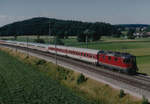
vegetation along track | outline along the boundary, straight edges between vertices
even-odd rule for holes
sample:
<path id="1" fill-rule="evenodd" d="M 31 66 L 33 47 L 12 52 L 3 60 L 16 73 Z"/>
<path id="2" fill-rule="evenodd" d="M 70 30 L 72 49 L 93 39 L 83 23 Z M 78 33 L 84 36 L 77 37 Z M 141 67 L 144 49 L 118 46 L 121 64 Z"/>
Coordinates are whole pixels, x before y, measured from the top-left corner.
<path id="1" fill-rule="evenodd" d="M 138 75 L 132 76 L 119 73 L 118 73 L 111 71 L 106 70 L 103 68 L 100 69 L 100 67 L 92 65 L 93 64 L 88 64 L 84 62 L 80 61 L 77 61 L 73 59 L 64 57 L 62 56 L 57 56 L 57 58 L 58 60 L 68 63 L 72 65 L 77 66 L 81 68 L 90 72 L 97 73 L 102 76 L 104 76 L 110 78 L 114 80 L 128 84 L 134 87 L 142 89 L 146 91 L 150 92 L 150 78 L 146 77 L 142 75 Z M 34 53 L 45 56 L 49 57 L 56 58 L 56 56 L 54 54 L 50 54 L 50 53 L 37 50 L 33 49 L 28 49 L 24 47 L 20 47 L 16 46 L 8 45 L 3 44 L 3 46 L 14 48 L 15 48 L 28 51 Z"/>

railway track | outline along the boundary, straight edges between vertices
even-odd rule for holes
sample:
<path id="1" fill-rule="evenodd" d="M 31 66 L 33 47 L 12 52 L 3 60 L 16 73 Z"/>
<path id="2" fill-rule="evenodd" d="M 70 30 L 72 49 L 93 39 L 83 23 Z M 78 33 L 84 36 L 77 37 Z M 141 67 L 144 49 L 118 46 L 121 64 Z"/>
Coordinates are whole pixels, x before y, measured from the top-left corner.
<path id="1" fill-rule="evenodd" d="M 102 76 L 104 76 L 112 79 L 117 81 L 125 83 L 134 87 L 139 88 L 146 91 L 150 92 L 150 77 L 148 77 L 138 74 L 133 76 L 122 74 L 107 70 L 103 68 L 101 68 L 97 66 L 95 66 L 91 64 L 80 61 L 79 61 L 69 58 L 62 56 L 55 56 L 55 54 L 53 54 L 46 52 L 41 51 L 33 49 L 31 49 L 24 47 L 15 46 L 3 44 L 0 44 L 3 46 L 19 49 L 27 51 L 41 55 L 48 57 L 55 58 L 56 58 L 61 61 L 64 61 L 72 65 L 79 66 L 81 68 L 90 72 L 96 73 Z"/>
<path id="2" fill-rule="evenodd" d="M 144 82 L 146 82 L 150 84 L 150 77 L 149 76 L 141 75 L 138 75 L 134 76 L 135 78 L 140 80 Z"/>

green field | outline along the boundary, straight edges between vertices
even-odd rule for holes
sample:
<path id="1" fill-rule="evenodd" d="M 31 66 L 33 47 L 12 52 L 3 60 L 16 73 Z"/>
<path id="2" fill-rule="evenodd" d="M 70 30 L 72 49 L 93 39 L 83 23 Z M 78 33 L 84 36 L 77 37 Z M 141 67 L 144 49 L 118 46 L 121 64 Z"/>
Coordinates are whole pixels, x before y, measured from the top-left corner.
<path id="1" fill-rule="evenodd" d="M 96 49 L 101 50 L 109 50 L 113 51 L 128 52 L 136 56 L 137 56 L 137 63 L 139 68 L 139 72 L 146 73 L 150 75 L 150 69 L 149 71 L 150 63 L 150 38 L 141 38 L 133 40 L 130 40 L 122 38 L 105 37 L 102 37 L 101 40 L 100 40 L 96 42 L 88 42 L 88 48 Z M 70 37 L 67 39 L 62 39 L 62 40 L 66 46 L 70 46 L 79 47 L 87 48 L 87 45 L 83 42 L 78 42 L 76 38 L 77 37 Z M 49 43 L 49 39 L 51 43 L 52 41 L 53 43 L 53 37 L 43 36 L 39 37 L 43 39 L 47 42 L 45 43 Z M 26 41 L 27 36 L 19 36 L 18 39 L 18 41 Z M 34 39 L 38 38 L 35 36 L 29 36 L 29 41 L 35 42 L 34 41 Z M 13 37 L 1 37 L 0 40 L 1 38 L 6 39 L 13 39 Z"/>
<path id="2" fill-rule="evenodd" d="M 61 85 L 56 81 L 53 80 L 49 77 L 48 77 L 46 73 L 43 73 L 31 66 L 22 62 L 15 58 L 11 56 L 4 52 L 0 51 L 0 104 L 88 104 L 85 100 L 79 97 L 65 87 Z"/>

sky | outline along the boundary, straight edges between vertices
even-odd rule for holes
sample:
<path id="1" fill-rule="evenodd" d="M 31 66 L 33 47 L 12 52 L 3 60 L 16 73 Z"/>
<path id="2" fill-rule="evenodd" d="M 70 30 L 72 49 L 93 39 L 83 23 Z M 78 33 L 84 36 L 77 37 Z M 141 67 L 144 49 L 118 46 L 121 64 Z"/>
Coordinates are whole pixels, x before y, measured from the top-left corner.
<path id="1" fill-rule="evenodd" d="M 69 20 L 75 20 L 91 22 L 104 22 L 114 24 L 150 24 L 150 12 L 149 14 L 150 6 L 150 0 L 0 0 L 0 26 L 2 26 L 13 22 L 20 21 L 25 19 L 29 19 L 35 17 L 44 17 L 60 19 Z"/>

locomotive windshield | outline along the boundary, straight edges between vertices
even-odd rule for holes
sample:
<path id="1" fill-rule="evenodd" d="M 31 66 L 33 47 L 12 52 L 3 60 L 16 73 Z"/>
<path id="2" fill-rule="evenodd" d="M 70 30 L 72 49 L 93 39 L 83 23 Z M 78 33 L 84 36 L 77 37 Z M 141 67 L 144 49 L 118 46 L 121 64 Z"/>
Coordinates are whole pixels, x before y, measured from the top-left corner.
<path id="1" fill-rule="evenodd" d="M 131 62 L 130 58 L 126 58 L 122 61 L 125 63 L 130 63 Z"/>
<path id="2" fill-rule="evenodd" d="M 126 58 L 122 61 L 127 64 L 130 63 L 136 63 L 136 57 L 134 55 L 133 57 L 127 58 Z"/>

